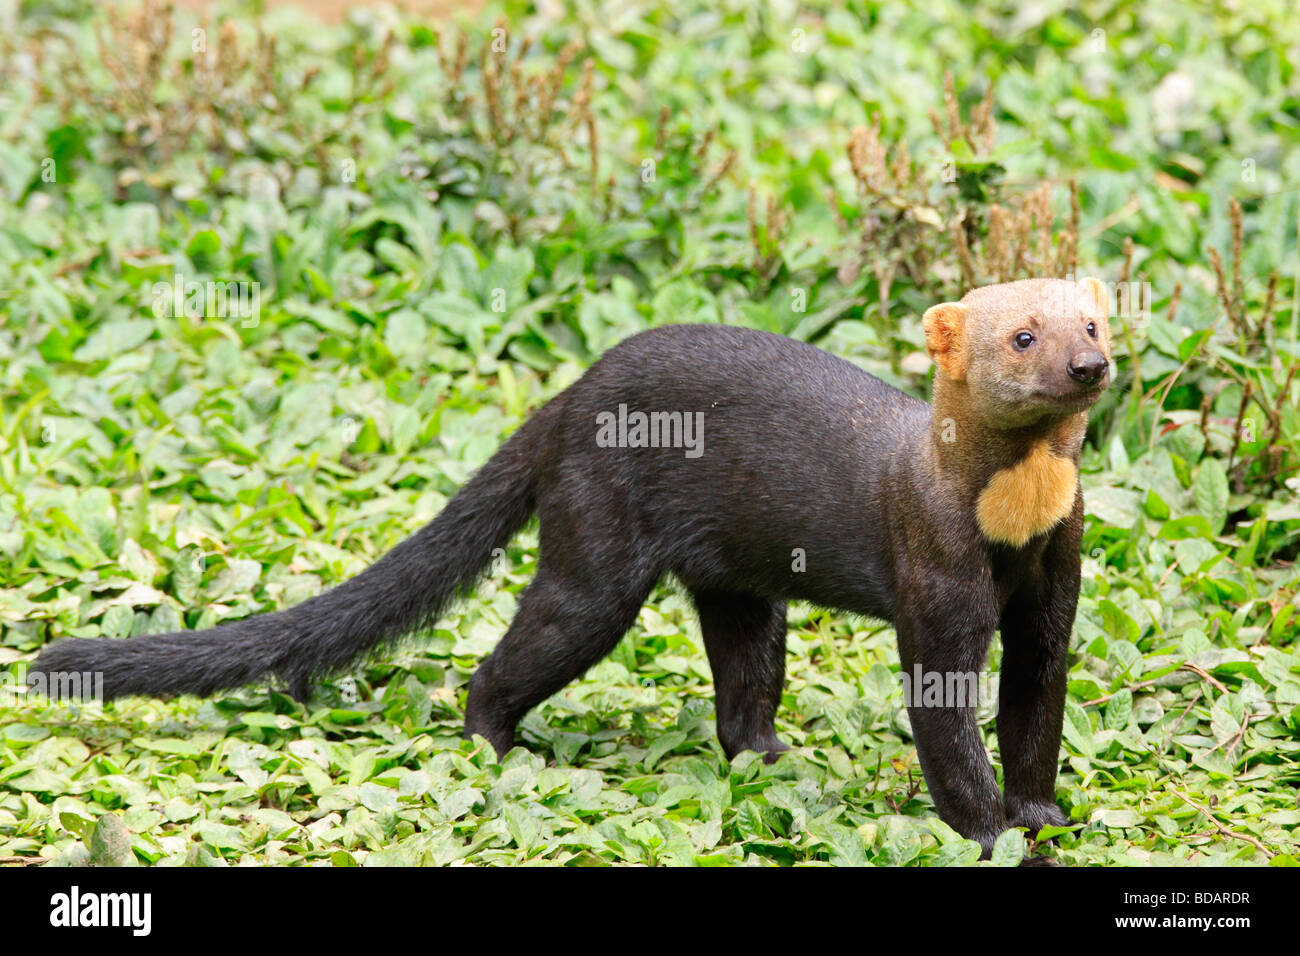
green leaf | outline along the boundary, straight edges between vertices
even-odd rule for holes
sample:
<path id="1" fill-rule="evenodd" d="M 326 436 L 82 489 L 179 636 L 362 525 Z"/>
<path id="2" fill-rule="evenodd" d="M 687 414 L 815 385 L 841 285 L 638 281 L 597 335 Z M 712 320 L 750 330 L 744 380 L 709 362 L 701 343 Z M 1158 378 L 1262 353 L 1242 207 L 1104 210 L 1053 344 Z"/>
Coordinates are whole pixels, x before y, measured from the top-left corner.
<path id="1" fill-rule="evenodd" d="M 1224 526 L 1228 512 L 1227 507 L 1229 492 L 1227 476 L 1223 465 L 1218 458 L 1207 457 L 1196 467 L 1193 482 L 1193 495 L 1197 508 L 1209 523 L 1214 534 L 1220 533 Z"/>
<path id="2" fill-rule="evenodd" d="M 371 811 L 376 813 L 386 810 L 395 810 L 397 806 L 397 793 L 391 787 L 383 786 L 372 781 L 368 781 L 360 786 L 358 792 L 358 798 L 361 804 Z"/>
<path id="3" fill-rule="evenodd" d="M 49 737 L 51 732 L 46 728 L 35 724 L 8 724 L 4 729 L 3 737 L 6 745 L 14 749 L 18 749 L 29 746 Z"/>
<path id="4" fill-rule="evenodd" d="M 1123 688 L 1115 693 L 1107 703 L 1105 712 L 1104 727 L 1111 730 L 1121 730 L 1127 727 L 1132 715 L 1133 703 L 1133 695 L 1131 689 Z"/>
<path id="5" fill-rule="evenodd" d="M 204 561 L 202 550 L 194 545 L 188 545 L 179 551 L 172 569 L 173 592 L 180 601 L 187 606 L 193 606 L 197 603 L 200 592 Z"/>
<path id="6" fill-rule="evenodd" d="M 326 771 L 310 761 L 303 761 L 300 771 L 314 795 L 320 796 L 333 789 L 335 785 L 333 780 Z"/>
<path id="7" fill-rule="evenodd" d="M 1006 867 L 1015 867 L 1021 863 L 1025 854 L 1025 835 L 1020 829 L 1009 829 L 1000 834 L 996 840 L 990 859 L 993 866 Z"/>
<path id="8" fill-rule="evenodd" d="M 60 824 L 68 831 L 83 840 L 92 835 L 95 825 L 94 821 L 78 814 L 65 811 L 59 814 Z"/>
<path id="9" fill-rule="evenodd" d="M 902 866 L 913 860 L 919 854 L 921 847 L 920 837 L 915 827 L 910 821 L 906 822 L 893 817 L 888 823 L 882 849 L 885 860 L 889 865 Z"/>
<path id="10" fill-rule="evenodd" d="M 105 637 L 120 638 L 128 636 L 131 632 L 134 621 L 134 612 L 132 608 L 124 605 L 113 605 L 106 610 L 101 621 L 101 632 Z"/>
<path id="11" fill-rule="evenodd" d="M 1153 490 L 1148 490 L 1144 505 L 1144 509 L 1149 516 L 1158 520 L 1164 520 L 1170 517 L 1170 508 L 1166 501 Z"/>
<path id="12" fill-rule="evenodd" d="M 390 315 L 385 325 L 384 338 L 385 343 L 395 356 L 405 358 L 421 355 L 427 349 L 429 334 L 425 319 L 420 313 L 412 309 L 400 309 Z"/>
<path id="13" fill-rule="evenodd" d="M 180 738 L 161 738 L 155 739 L 137 738 L 132 741 L 132 744 L 146 750 L 158 753 L 194 757 L 199 756 L 202 752 L 198 746 L 192 741 Z"/>
<path id="14" fill-rule="evenodd" d="M 660 759 L 687 740 L 687 734 L 682 731 L 668 731 L 656 738 L 648 749 L 643 765 L 647 771 L 652 771 Z"/>
<path id="15" fill-rule="evenodd" d="M 200 259 L 214 254 L 221 249 L 221 240 L 218 233 L 210 229 L 203 229 L 195 232 L 191 238 L 186 248 L 186 254 L 192 259 Z"/>
<path id="16" fill-rule="evenodd" d="M 132 835 L 117 815 L 110 813 L 106 813 L 99 817 L 95 824 L 88 848 L 92 866 L 122 866 L 135 864 L 135 859 L 132 849 Z"/>
<path id="17" fill-rule="evenodd" d="M 1099 817 L 1100 823 L 1109 828 L 1127 828 L 1136 826 L 1140 819 L 1135 811 L 1125 808 L 1113 808 L 1104 810 Z"/>
<path id="18" fill-rule="evenodd" d="M 979 861 L 981 854 L 980 844 L 973 840 L 961 839 L 955 842 L 946 843 L 928 860 L 932 866 L 971 866 Z"/>
<path id="19" fill-rule="evenodd" d="M 154 331 L 154 324 L 150 321 L 142 319 L 122 319 L 107 322 L 98 327 L 74 353 L 74 358 L 79 362 L 90 363 L 116 357 L 128 353 L 150 338 Z"/>
<path id="20" fill-rule="evenodd" d="M 197 831 L 200 837 L 207 843 L 219 849 L 238 849 L 244 845 L 244 838 L 240 830 L 236 827 L 211 820 L 207 820 L 199 824 Z"/>
<path id="21" fill-rule="evenodd" d="M 1096 747 L 1089 719 L 1086 712 L 1073 700 L 1068 699 L 1065 703 L 1065 710 L 1063 726 L 1063 735 L 1066 741 L 1082 755 L 1086 757 L 1092 757 L 1096 751 Z"/>

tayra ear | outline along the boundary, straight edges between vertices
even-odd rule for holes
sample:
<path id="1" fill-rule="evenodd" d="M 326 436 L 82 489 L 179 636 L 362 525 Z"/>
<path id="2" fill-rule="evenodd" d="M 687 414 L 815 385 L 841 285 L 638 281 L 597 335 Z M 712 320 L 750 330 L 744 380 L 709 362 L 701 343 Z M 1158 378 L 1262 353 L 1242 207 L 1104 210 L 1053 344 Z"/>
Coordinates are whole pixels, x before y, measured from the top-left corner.
<path id="1" fill-rule="evenodd" d="M 961 380 L 965 377 L 968 360 L 964 334 L 964 328 L 968 307 L 959 301 L 934 305 L 923 314 L 923 326 L 928 353 L 937 366 L 951 379 Z"/>
<path id="2" fill-rule="evenodd" d="M 1103 283 L 1094 277 L 1083 277 L 1078 280 L 1079 286 L 1088 300 L 1105 313 L 1109 311 L 1109 295 Z"/>
<path id="3" fill-rule="evenodd" d="M 1077 280 L 1080 290 L 1079 305 L 1090 314 L 1099 316 L 1100 320 L 1097 324 L 1100 339 L 1104 346 L 1104 351 L 1109 357 L 1110 351 L 1110 338 L 1108 321 L 1110 312 L 1110 296 L 1105 284 L 1093 277 L 1084 277 Z"/>

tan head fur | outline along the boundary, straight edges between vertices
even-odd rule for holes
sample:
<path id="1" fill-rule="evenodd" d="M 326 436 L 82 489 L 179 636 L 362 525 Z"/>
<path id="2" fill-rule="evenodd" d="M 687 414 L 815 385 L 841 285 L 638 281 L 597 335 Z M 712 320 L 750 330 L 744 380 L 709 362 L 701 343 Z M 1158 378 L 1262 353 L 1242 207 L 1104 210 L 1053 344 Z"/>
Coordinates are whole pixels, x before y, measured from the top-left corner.
<path id="1" fill-rule="evenodd" d="M 1081 411 L 1092 404 L 1109 382 L 1110 339 L 1108 325 L 1108 294 L 1104 285 L 1093 277 L 1076 280 L 1034 279 L 983 287 L 967 293 L 960 302 L 939 304 L 929 309 L 922 318 L 927 348 L 941 375 L 967 383 L 972 403 L 984 421 L 1004 427 L 1023 426 L 1054 412 Z"/>

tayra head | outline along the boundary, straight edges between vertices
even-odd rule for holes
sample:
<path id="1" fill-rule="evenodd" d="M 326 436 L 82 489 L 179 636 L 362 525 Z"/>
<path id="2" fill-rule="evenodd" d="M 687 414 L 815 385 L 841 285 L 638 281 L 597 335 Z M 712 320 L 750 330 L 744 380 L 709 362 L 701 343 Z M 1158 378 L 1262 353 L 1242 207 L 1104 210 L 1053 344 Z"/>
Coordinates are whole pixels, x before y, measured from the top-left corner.
<path id="1" fill-rule="evenodd" d="M 1011 428 L 1031 424 L 1047 417 L 1079 412 L 1091 406 L 1110 383 L 1109 297 L 1105 286 L 1095 278 L 1074 280 L 1034 279 L 982 287 L 969 292 L 958 302 L 940 304 L 928 309 L 922 318 L 927 348 L 941 375 L 967 386 L 972 411 L 987 421 Z"/>

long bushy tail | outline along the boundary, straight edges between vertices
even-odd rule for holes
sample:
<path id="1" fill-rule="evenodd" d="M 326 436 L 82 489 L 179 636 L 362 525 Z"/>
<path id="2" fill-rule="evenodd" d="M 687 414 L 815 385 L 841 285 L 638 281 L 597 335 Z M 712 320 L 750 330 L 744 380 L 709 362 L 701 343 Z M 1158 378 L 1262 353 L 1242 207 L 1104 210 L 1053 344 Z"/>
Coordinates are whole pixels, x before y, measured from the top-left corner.
<path id="1" fill-rule="evenodd" d="M 503 547 L 534 512 L 539 459 L 558 413 L 558 402 L 553 401 L 529 419 L 456 495 L 432 522 L 391 550 L 363 573 L 293 608 L 234 621 L 203 631 L 145 635 L 127 639 L 64 639 L 45 648 L 27 672 L 29 687 L 57 686 L 60 674 L 101 674 L 104 699 L 134 694 L 154 696 L 189 692 L 202 695 L 251 683 L 272 674 L 284 680 L 295 695 L 304 699 L 315 680 L 341 670 L 371 650 L 430 623 L 487 568 L 495 548 Z"/>

